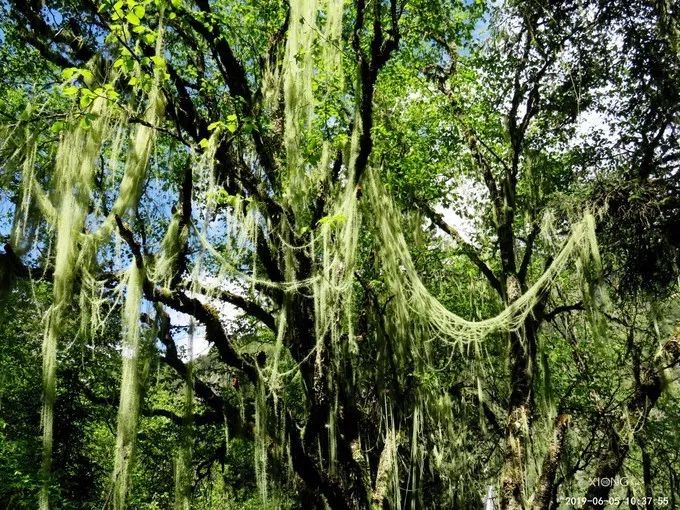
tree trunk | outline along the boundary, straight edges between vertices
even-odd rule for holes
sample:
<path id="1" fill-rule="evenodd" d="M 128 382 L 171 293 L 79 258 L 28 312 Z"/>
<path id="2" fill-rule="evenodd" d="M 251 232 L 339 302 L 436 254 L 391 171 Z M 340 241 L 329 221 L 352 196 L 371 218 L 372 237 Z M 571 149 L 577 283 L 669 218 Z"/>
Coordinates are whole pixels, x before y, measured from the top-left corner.
<path id="1" fill-rule="evenodd" d="M 562 414 L 558 416 L 556 420 L 552 439 L 545 457 L 543 464 L 540 478 L 538 482 L 533 503 L 533 510 L 549 510 L 554 491 L 555 479 L 557 473 L 557 469 L 563 453 L 566 433 L 570 419 L 569 415 Z"/>
<path id="2" fill-rule="evenodd" d="M 505 435 L 505 450 L 503 466 L 501 474 L 501 510 L 519 510 L 525 508 L 524 496 L 526 447 L 528 442 L 530 423 L 533 411 L 533 374 L 536 351 L 536 331 L 535 322 L 529 318 L 525 327 L 521 330 L 510 334 L 509 360 L 511 376 L 511 391 Z M 506 277 L 507 302 L 512 304 L 521 294 L 520 281 L 512 274 Z"/>
<path id="3" fill-rule="evenodd" d="M 652 479 L 651 464 L 651 459 L 644 436 L 642 434 L 638 439 L 638 443 L 641 449 L 642 456 L 643 478 L 646 501 L 646 510 L 654 510 L 653 477 Z"/>

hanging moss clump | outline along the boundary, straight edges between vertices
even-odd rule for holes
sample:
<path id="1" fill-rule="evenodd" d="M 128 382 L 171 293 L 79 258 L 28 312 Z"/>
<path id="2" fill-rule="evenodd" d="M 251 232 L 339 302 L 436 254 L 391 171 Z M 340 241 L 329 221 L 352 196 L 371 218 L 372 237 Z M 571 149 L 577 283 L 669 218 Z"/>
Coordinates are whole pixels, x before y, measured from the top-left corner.
<path id="1" fill-rule="evenodd" d="M 90 124 L 80 123 L 73 129 L 63 134 L 57 152 L 54 176 L 55 192 L 52 201 L 58 204 L 55 208 L 58 212 L 54 227 L 56 231 L 55 256 L 53 276 L 53 303 L 46 315 L 46 324 L 42 350 L 43 364 L 43 404 L 42 413 L 43 443 L 43 457 L 41 470 L 43 482 L 39 500 L 41 510 L 49 510 L 49 478 L 52 454 L 54 409 L 56 389 L 57 344 L 63 327 L 64 315 L 70 304 L 77 267 L 79 235 L 83 229 L 89 206 L 92 183 L 101 144 L 109 125 L 109 102 L 104 98 L 98 98 L 92 103 L 89 113 L 95 120 Z"/>
<path id="2" fill-rule="evenodd" d="M 192 472 L 193 446 L 193 401 L 194 395 L 193 384 L 194 331 L 195 327 L 193 319 L 189 326 L 187 355 L 189 360 L 187 364 L 187 370 L 184 387 L 184 404 L 182 426 L 180 434 L 180 445 L 176 456 L 175 475 L 175 510 L 190 510 L 191 506 Z"/>
<path id="3" fill-rule="evenodd" d="M 314 98 L 312 85 L 314 70 L 314 43 L 316 35 L 316 21 L 318 5 L 316 0 L 297 0 L 290 3 L 289 25 L 284 65 L 284 77 L 283 81 L 285 118 L 284 141 L 287 158 L 287 167 L 290 181 L 289 186 L 291 193 L 301 192 L 306 188 L 304 184 L 305 164 L 301 152 L 305 132 L 309 129 L 314 109 Z"/>
<path id="4" fill-rule="evenodd" d="M 144 270 L 137 266 L 137 262 L 133 261 L 127 273 L 126 297 L 123 313 L 124 335 L 122 345 L 122 356 L 123 360 L 114 463 L 113 480 L 113 510 L 123 510 L 125 506 L 129 482 L 129 472 L 134 450 L 140 402 L 139 358 L 140 354 L 140 309 L 142 297 L 144 277 Z"/>
<path id="5" fill-rule="evenodd" d="M 409 326 L 415 317 L 428 329 L 431 338 L 438 338 L 449 344 L 461 347 L 480 343 L 491 333 L 514 331 L 521 327 L 538 302 L 551 288 L 555 280 L 566 268 L 569 263 L 575 260 L 581 265 L 586 264 L 595 273 L 599 271 L 600 261 L 594 230 L 594 219 L 591 213 L 586 213 L 581 221 L 573 225 L 571 234 L 549 266 L 530 288 L 495 317 L 479 321 L 469 321 L 447 310 L 426 288 L 418 276 L 400 225 L 400 216 L 397 212 L 392 201 L 380 181 L 377 170 L 371 168 L 366 175 L 366 191 L 372 212 L 376 219 L 376 233 L 379 240 L 378 252 L 382 260 L 385 279 L 394 296 L 395 322 L 400 330 L 400 336 L 407 336 Z"/>
<path id="6" fill-rule="evenodd" d="M 10 240 L 10 244 L 17 255 L 22 255 L 30 250 L 32 233 L 35 227 L 31 212 L 32 204 L 33 187 L 36 179 L 35 174 L 35 164 L 37 149 L 36 138 L 26 129 L 25 137 L 26 141 L 22 156 L 23 160 L 21 164 L 21 198 L 15 210 L 14 219 L 11 232 Z"/>

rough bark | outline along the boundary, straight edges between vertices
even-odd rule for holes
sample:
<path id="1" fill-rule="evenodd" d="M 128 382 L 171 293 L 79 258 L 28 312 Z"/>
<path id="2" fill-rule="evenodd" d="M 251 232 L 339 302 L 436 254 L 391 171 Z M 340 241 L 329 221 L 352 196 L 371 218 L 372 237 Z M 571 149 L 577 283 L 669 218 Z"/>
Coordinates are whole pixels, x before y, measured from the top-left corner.
<path id="1" fill-rule="evenodd" d="M 556 473 L 563 453 L 567 429 L 570 421 L 570 415 L 562 414 L 557 417 L 554 428 L 553 437 L 545 456 L 540 477 L 535 490 L 534 502 L 532 506 L 533 510 L 549 510 L 554 490 Z"/>
<path id="2" fill-rule="evenodd" d="M 533 389 L 536 348 L 537 323 L 532 319 L 528 319 L 524 329 L 509 334 L 509 360 L 511 380 L 511 389 L 504 443 L 505 448 L 501 478 L 501 509 L 506 510 L 517 510 L 525 508 L 525 471 L 526 449 L 528 441 L 534 401 Z M 508 303 L 512 303 L 520 296 L 522 291 L 519 280 L 512 273 L 506 277 L 506 290 Z"/>

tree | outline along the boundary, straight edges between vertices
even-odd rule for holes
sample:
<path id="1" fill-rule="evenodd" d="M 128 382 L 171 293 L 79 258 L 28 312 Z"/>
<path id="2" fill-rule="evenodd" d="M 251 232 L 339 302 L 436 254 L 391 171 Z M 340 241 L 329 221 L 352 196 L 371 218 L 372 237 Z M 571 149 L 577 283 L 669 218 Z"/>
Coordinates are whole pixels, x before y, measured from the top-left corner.
<path id="1" fill-rule="evenodd" d="M 501 508 L 554 508 L 582 470 L 600 479 L 616 477 L 639 450 L 645 494 L 655 494 L 650 448 L 670 452 L 671 439 L 652 437 L 646 425 L 655 406 L 664 406 L 665 379 L 678 363 L 676 311 L 667 301 L 675 289 L 666 257 L 653 257 L 660 247 L 677 260 L 677 77 L 677 13 L 663 3 L 618 6 L 618 2 L 484 3 L 443 0 L 344 2 L 339 0 L 275 2 L 130 0 L 102 1 L 5 2 L 2 12 L 5 76 L 27 76 L 36 97 L 16 78 L 3 81 L 6 141 L 0 149 L 10 221 L 0 267 L 3 286 L 12 296 L 19 282 L 38 281 L 52 292 L 43 331 L 41 509 L 50 508 L 55 474 L 66 471 L 53 460 L 54 431 L 65 389 L 86 396 L 91 405 L 111 409 L 110 380 L 120 378 L 112 475 L 105 503 L 121 510 L 131 503 L 136 451 L 174 465 L 176 508 L 198 504 L 203 471 L 226 457 L 230 440 L 213 435 L 222 425 L 252 457 L 260 505 L 288 505 L 287 484 L 299 489 L 298 502 L 303 508 L 476 508 L 489 486 L 499 486 Z M 120 372 L 95 366 L 86 381 L 69 374 L 68 343 L 99 345 L 96 349 L 120 356 Z M 593 112 L 615 129 L 607 143 L 578 135 Z M 149 451 L 166 426 L 173 430 L 173 454 Z M 593 484 L 577 487 L 591 501 L 607 500 L 609 488 Z M 442 205 L 468 214 L 471 236 L 441 210 Z M 189 346 L 199 338 L 209 343 L 211 354 L 195 360 Z M 604 366 L 621 374 L 618 389 L 596 372 Z M 147 374 L 161 363 L 166 382 L 153 384 Z M 191 317 L 187 332 L 177 328 L 181 314 Z M 633 52 L 606 44 L 618 36 Z M 646 231 L 652 209 L 664 214 Z M 624 437 L 630 419 L 643 424 Z M 654 328 L 662 309 L 670 322 Z M 167 420 L 146 425 L 141 415 Z M 621 240 L 614 227 L 632 233 Z"/>

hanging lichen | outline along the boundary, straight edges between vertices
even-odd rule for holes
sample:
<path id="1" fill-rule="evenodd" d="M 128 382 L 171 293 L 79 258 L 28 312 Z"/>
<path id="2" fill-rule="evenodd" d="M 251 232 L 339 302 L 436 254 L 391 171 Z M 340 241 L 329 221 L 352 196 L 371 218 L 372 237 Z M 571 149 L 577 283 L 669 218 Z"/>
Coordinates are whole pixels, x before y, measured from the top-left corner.
<path id="1" fill-rule="evenodd" d="M 143 268 L 138 266 L 139 261 L 134 261 L 128 271 L 124 312 L 125 335 L 122 346 L 123 361 L 113 477 L 113 510 L 124 510 L 129 487 L 129 473 L 135 445 L 138 416 L 140 404 L 139 348 L 140 336 L 140 309 L 144 283 L 146 276 Z M 132 213 L 136 210 L 147 174 L 151 153 L 156 136 L 156 128 L 162 119 L 164 103 L 160 87 L 161 69 L 155 69 L 153 81 L 148 96 L 143 118 L 145 122 L 138 124 L 131 145 L 118 196 L 112 208 L 112 215 L 121 215 Z M 159 25 L 156 43 L 156 58 L 162 56 L 162 38 L 163 28 Z M 108 219 L 100 229 L 99 236 L 108 229 L 112 222 Z"/>
<path id="2" fill-rule="evenodd" d="M 112 214 L 123 215 L 134 210 L 138 203 L 146 176 L 148 164 L 156 134 L 155 126 L 159 126 L 162 115 L 164 104 L 160 89 L 156 83 L 151 89 L 148 97 L 146 109 L 143 115 L 144 123 L 138 123 L 126 164 L 125 172 L 120 187 L 118 197 L 112 208 Z"/>
<path id="3" fill-rule="evenodd" d="M 266 398 L 266 391 L 264 382 L 261 378 L 257 385 L 255 399 L 255 432 L 254 459 L 256 479 L 263 506 L 266 505 L 268 497 L 268 479 L 267 475 L 268 457 L 268 433 L 267 426 L 268 412 Z"/>
<path id="4" fill-rule="evenodd" d="M 379 252 L 382 261 L 385 280 L 394 296 L 395 322 L 405 327 L 414 318 L 418 318 L 430 331 L 431 336 L 457 346 L 464 346 L 483 341 L 490 333 L 516 330 L 521 327 L 538 302 L 550 289 L 556 277 L 562 273 L 570 261 L 581 260 L 598 270 L 600 263 L 594 231 L 594 217 L 587 212 L 581 221 L 573 226 L 571 234 L 549 266 L 529 289 L 495 317 L 479 321 L 469 321 L 447 310 L 426 288 L 418 276 L 400 225 L 400 219 L 389 196 L 380 182 L 376 170 L 371 169 L 366 174 L 366 193 L 376 220 L 376 231 L 379 241 Z M 407 335 L 407 330 L 403 329 L 400 335 Z"/>
<path id="5" fill-rule="evenodd" d="M 175 476 L 175 510 L 190 510 L 191 504 L 192 471 L 193 443 L 193 374 L 194 340 L 195 325 L 193 320 L 190 320 L 187 344 L 187 355 L 188 359 L 184 390 L 184 404 L 182 426 L 180 434 L 180 446 L 176 457 Z"/>
<path id="6" fill-rule="evenodd" d="M 177 265 L 180 254 L 187 241 L 188 235 L 188 229 L 187 225 L 182 223 L 181 213 L 175 212 L 169 224 L 161 244 L 160 253 L 155 262 L 152 279 L 159 284 L 168 287 L 177 270 Z"/>
<path id="7" fill-rule="evenodd" d="M 123 313 L 124 335 L 122 345 L 122 356 L 123 360 L 121 382 L 113 477 L 113 510 L 123 510 L 125 506 L 129 482 L 129 474 L 134 448 L 140 402 L 139 360 L 140 352 L 140 309 L 142 296 L 144 276 L 143 269 L 138 267 L 136 261 L 133 261 L 127 273 L 126 297 Z"/>
<path id="8" fill-rule="evenodd" d="M 310 124 L 314 107 L 314 99 L 312 85 L 314 69 L 313 45 L 316 33 L 316 19 L 318 6 L 316 0 L 297 0 L 290 2 L 289 24 L 284 67 L 284 93 L 285 115 L 284 142 L 287 155 L 287 166 L 290 173 L 291 187 L 298 186 L 303 183 L 299 181 L 300 175 L 304 170 L 300 152 L 303 135 Z"/>
<path id="9" fill-rule="evenodd" d="M 323 36 L 325 40 L 323 44 L 323 57 L 324 67 L 328 75 L 328 79 L 333 81 L 334 86 L 339 90 L 343 89 L 342 37 L 344 0 L 326 0 L 326 22 L 324 27 Z"/>
<path id="10" fill-rule="evenodd" d="M 11 232 L 10 243 L 17 255 L 21 255 L 30 250 L 32 232 L 34 227 L 31 221 L 31 212 L 33 189 L 35 179 L 35 164 L 37 147 L 36 140 L 26 129 L 25 139 L 26 137 L 25 148 L 22 155 L 23 159 L 21 166 L 21 197 L 15 210 L 14 219 Z"/>
<path id="11" fill-rule="evenodd" d="M 77 266 L 79 236 L 85 224 L 97 158 L 104 134 L 108 126 L 109 102 L 104 98 L 98 98 L 92 103 L 89 114 L 95 119 L 91 124 L 79 123 L 77 127 L 63 134 L 57 151 L 54 176 L 55 187 L 54 200 L 57 204 L 55 256 L 53 276 L 53 303 L 46 316 L 46 324 L 42 350 L 43 362 L 43 404 L 42 415 L 43 439 L 43 457 L 41 470 L 43 481 L 40 497 L 40 509 L 45 510 L 49 509 L 49 476 L 51 463 L 53 436 L 54 408 L 56 389 L 57 344 L 63 327 L 63 315 L 70 303 Z"/>
<path id="12" fill-rule="evenodd" d="M 397 435 L 394 429 L 389 429 L 386 434 L 383 449 L 380 455 L 372 497 L 372 507 L 376 510 L 383 508 L 383 502 L 386 498 L 390 489 L 394 499 L 398 500 L 400 492 L 398 486 L 397 441 Z M 397 486 L 395 491 L 394 488 L 395 482 Z M 397 508 L 401 505 L 396 504 Z"/>

